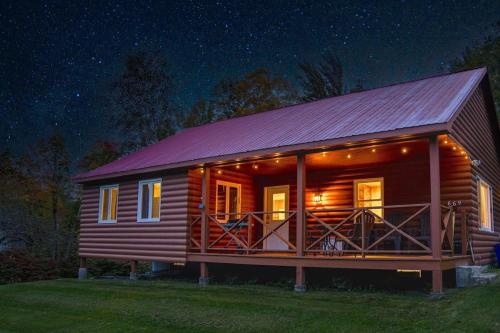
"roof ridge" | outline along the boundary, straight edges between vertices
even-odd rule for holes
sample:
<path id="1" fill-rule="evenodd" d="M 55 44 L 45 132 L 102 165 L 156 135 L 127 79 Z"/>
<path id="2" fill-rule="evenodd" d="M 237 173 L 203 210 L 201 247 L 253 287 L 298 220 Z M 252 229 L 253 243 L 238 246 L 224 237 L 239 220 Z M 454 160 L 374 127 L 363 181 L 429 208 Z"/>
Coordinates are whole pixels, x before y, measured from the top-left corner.
<path id="1" fill-rule="evenodd" d="M 482 70 L 486 73 L 487 70 L 485 66 L 481 66 L 479 67 L 470 69 L 466 69 L 454 72 L 442 73 L 430 76 L 415 79 L 407 81 L 393 83 L 360 91 L 352 92 L 345 94 L 334 96 L 327 97 L 319 99 L 312 101 L 305 101 L 294 104 L 285 105 L 277 108 L 268 110 L 261 112 L 224 119 L 216 120 L 216 121 L 188 128 L 182 129 L 173 134 L 175 135 L 191 130 L 225 122 L 227 121 L 255 116 L 283 110 L 284 109 L 302 105 L 317 103 L 327 101 L 332 99 L 355 95 L 386 88 L 394 86 L 408 84 L 428 80 L 445 76 L 450 76 L 455 75 L 461 73 Z M 160 142 L 169 138 L 169 136 L 159 141 Z"/>

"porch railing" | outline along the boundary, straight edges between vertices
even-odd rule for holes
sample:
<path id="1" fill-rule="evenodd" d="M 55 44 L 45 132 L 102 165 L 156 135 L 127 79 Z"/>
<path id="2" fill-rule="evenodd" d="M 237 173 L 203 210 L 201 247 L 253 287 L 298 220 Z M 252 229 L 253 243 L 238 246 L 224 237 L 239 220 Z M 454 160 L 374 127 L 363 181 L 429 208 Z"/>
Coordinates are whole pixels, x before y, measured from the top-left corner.
<path id="1" fill-rule="evenodd" d="M 210 231 L 206 248 L 208 252 L 235 252 L 239 253 L 270 252 L 294 252 L 296 249 L 295 240 L 295 229 L 287 234 L 294 237 L 284 237 L 281 232 L 287 225 L 289 230 L 292 225 L 295 226 L 296 216 L 296 211 L 271 211 L 269 212 L 248 212 L 236 214 L 232 213 L 207 214 L 207 227 Z M 201 250 L 201 215 L 192 215 L 189 220 L 190 226 L 190 250 Z M 270 250 L 263 247 L 265 241 L 269 239 L 273 235 L 282 242 L 287 247 L 277 250 Z M 285 218 L 279 221 L 273 226 L 269 225 L 270 217 L 274 214 L 283 214 Z"/>
<path id="2" fill-rule="evenodd" d="M 304 251 L 305 255 L 342 255 L 346 254 L 363 256 L 377 254 L 395 254 L 428 255 L 432 254 L 431 244 L 430 203 L 423 204 L 395 205 L 372 207 L 362 207 L 319 209 L 308 209 L 304 211 L 305 218 Z M 287 252 L 294 253 L 296 249 L 296 211 L 280 212 L 249 212 L 237 214 L 206 214 L 209 232 L 206 248 L 207 252 L 214 252 L 246 254 L 265 252 Z M 455 238 L 455 221 L 456 211 L 454 207 L 442 206 L 441 222 L 441 241 L 443 254 L 454 254 L 456 246 Z M 190 235 L 190 250 L 195 252 L 201 250 L 201 215 L 191 215 L 189 219 Z M 269 249 L 263 245 L 272 236 L 286 246 L 278 250 Z M 284 219 L 276 223 L 271 227 L 269 223 L 271 214 L 284 214 Z M 466 226 L 464 224 L 459 232 L 462 238 L 466 237 L 464 233 Z M 461 239 L 462 255 L 467 244 Z M 288 228 L 288 238 L 281 233 Z M 460 218 L 464 220 L 463 213 Z"/>

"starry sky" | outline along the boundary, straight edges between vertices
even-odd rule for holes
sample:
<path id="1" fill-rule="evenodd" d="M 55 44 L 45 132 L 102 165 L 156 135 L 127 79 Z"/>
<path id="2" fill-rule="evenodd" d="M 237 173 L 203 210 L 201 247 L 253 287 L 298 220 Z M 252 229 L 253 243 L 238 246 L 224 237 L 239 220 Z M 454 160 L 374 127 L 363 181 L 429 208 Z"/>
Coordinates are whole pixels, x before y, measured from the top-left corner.
<path id="1" fill-rule="evenodd" d="M 500 1 L 389 1 L 281 1 L 277 0 L 257 1 L 18 1 L 0 1 L 0 149 L 9 148 L 14 151 L 22 151 L 29 145 L 55 131 L 63 132 L 73 158 L 79 158 L 92 143 L 107 136 L 109 129 L 103 120 L 105 111 L 99 102 L 106 87 L 122 68 L 125 57 L 139 48 L 158 49 L 166 55 L 176 82 L 175 102 L 187 110 L 200 96 L 207 96 L 214 84 L 224 78 L 235 78 L 258 67 L 265 67 L 297 83 L 297 64 L 305 60 L 315 62 L 329 49 L 334 50 L 343 63 L 348 87 L 360 78 L 366 87 L 374 87 L 418 78 L 444 72 L 451 61 L 460 55 L 467 46 L 474 46 L 493 31 L 493 24 L 500 20 Z"/>

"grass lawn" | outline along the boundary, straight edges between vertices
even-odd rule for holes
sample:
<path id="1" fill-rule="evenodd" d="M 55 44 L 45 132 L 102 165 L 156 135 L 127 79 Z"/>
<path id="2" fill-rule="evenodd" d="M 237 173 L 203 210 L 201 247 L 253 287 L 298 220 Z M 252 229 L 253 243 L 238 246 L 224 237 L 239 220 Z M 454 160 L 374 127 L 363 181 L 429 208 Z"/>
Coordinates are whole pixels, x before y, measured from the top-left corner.
<path id="1" fill-rule="evenodd" d="M 313 291 L 301 294 L 278 288 L 252 285 L 232 286 L 212 285 L 201 290 L 196 284 L 176 281 L 136 282 L 87 280 L 56 280 L 0 286 L 0 332 L 234 332 L 414 332 L 425 331 L 448 332 L 500 332 L 500 284 L 461 290 L 452 290 L 442 300 L 431 300 L 426 294 L 398 294 L 367 292 Z"/>

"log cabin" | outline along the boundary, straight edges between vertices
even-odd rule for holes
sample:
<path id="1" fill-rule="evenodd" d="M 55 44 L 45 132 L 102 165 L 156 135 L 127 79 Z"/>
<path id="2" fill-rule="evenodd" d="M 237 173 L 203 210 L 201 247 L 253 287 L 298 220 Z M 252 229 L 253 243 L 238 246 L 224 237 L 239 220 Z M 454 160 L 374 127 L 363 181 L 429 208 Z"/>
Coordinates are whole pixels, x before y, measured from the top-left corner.
<path id="1" fill-rule="evenodd" d="M 485 67 L 305 103 L 183 130 L 159 142 L 92 171 L 74 176 L 75 181 L 82 185 L 81 225 L 79 243 L 80 268 L 85 270 L 87 258 L 104 258 L 130 261 L 133 273 L 138 261 L 170 263 L 200 263 L 200 284 L 207 284 L 209 264 L 292 266 L 296 269 L 296 291 L 305 290 L 305 267 L 431 271 L 433 292 L 441 293 L 443 271 L 455 269 L 459 265 L 486 265 L 495 262 L 494 245 L 500 241 L 500 146 L 499 126 Z"/>

